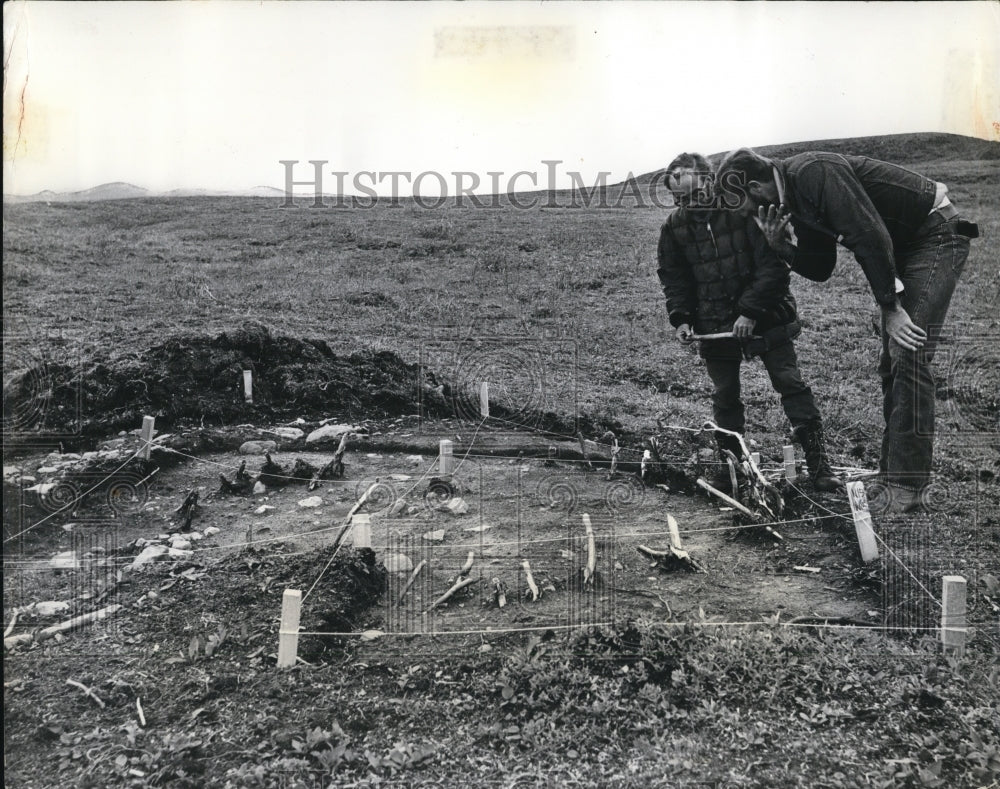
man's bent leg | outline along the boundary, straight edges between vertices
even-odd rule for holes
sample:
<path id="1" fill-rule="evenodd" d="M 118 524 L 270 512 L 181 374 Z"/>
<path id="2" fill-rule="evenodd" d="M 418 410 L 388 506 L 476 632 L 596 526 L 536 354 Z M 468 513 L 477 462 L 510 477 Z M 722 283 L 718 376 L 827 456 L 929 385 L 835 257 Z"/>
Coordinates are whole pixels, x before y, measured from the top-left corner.
<path id="1" fill-rule="evenodd" d="M 793 428 L 820 420 L 820 413 L 817 407 L 810 387 L 804 382 L 799 369 L 793 342 L 789 341 L 762 353 L 760 357 L 767 371 L 774 389 L 781 397 L 782 406 Z"/>

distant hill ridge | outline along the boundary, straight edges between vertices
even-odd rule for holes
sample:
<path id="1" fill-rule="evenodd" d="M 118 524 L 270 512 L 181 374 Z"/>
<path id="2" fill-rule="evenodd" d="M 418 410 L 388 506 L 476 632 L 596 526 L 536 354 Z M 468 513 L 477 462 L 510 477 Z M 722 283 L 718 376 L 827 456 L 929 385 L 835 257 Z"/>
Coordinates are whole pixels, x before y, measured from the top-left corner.
<path id="1" fill-rule="evenodd" d="M 929 132 L 912 133 L 799 142 L 762 146 L 748 146 L 764 156 L 771 158 L 783 158 L 809 151 L 821 151 L 846 155 L 859 155 L 907 166 L 946 159 L 959 161 L 1000 160 L 1000 143 L 956 134 Z M 635 177 L 638 183 L 645 183 L 665 175 L 665 170 L 661 169 Z M 706 155 L 713 164 L 718 164 L 729 151 L 724 151 Z M 668 155 L 668 160 L 674 156 L 679 151 Z"/>
<path id="2" fill-rule="evenodd" d="M 768 157 L 781 158 L 807 151 L 823 151 L 867 156 L 903 165 L 914 165 L 927 162 L 946 160 L 963 161 L 1000 161 L 1000 143 L 961 135 L 931 132 L 900 134 L 798 142 L 756 147 L 757 151 Z M 4 203 L 39 202 L 70 202 L 146 198 L 205 197 L 244 196 L 249 197 L 282 197 L 284 190 L 268 186 L 258 186 L 245 190 L 179 189 L 159 193 L 125 182 L 112 182 L 76 192 L 59 193 L 48 190 L 25 196 L 3 194 Z M 664 175 L 663 168 L 634 177 L 636 183 L 645 184 Z M 707 157 L 717 164 L 728 152 L 717 152 Z M 665 152 L 665 164 L 678 152 Z M 542 189 L 522 194 L 539 194 Z M 557 192 L 569 194 L 570 189 Z M 325 195 L 333 199 L 337 195 Z M 605 188 L 621 185 L 613 184 Z"/>

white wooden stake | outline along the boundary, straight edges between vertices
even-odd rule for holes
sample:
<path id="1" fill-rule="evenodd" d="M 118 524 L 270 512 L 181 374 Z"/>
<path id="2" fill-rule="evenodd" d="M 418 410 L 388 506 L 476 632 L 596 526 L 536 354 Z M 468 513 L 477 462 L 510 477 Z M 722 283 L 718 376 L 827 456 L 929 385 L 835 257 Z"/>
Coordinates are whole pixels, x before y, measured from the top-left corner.
<path id="1" fill-rule="evenodd" d="M 480 405 L 481 417 L 485 419 L 489 418 L 489 389 L 488 382 L 483 381 L 480 386 Z"/>
<path id="2" fill-rule="evenodd" d="M 793 445 L 784 445 L 783 448 L 784 475 L 786 480 L 791 483 L 795 483 L 797 476 L 796 472 L 795 451 Z"/>
<path id="3" fill-rule="evenodd" d="M 959 576 L 942 576 L 942 604 L 941 637 L 944 650 L 962 656 L 965 651 L 967 628 L 966 616 L 967 610 L 967 583 L 966 578 Z"/>
<path id="4" fill-rule="evenodd" d="M 151 444 L 155 432 L 154 428 L 155 418 L 151 416 L 144 416 L 143 419 L 140 437 L 142 444 L 142 448 L 139 456 L 147 460 L 150 458 Z"/>
<path id="5" fill-rule="evenodd" d="M 439 475 L 448 478 L 454 473 L 453 442 L 450 440 L 444 439 L 439 442 Z"/>
<path id="6" fill-rule="evenodd" d="M 865 563 L 878 559 L 879 553 L 863 481 L 848 482 L 846 487 L 862 559 Z"/>
<path id="7" fill-rule="evenodd" d="M 277 662 L 277 668 L 285 668 L 294 666 L 297 658 L 298 639 L 302 594 L 300 590 L 286 589 L 283 593 Z"/>
<path id="8" fill-rule="evenodd" d="M 358 549 L 363 548 L 371 548 L 371 518 L 369 514 L 360 513 L 352 516 L 352 539 L 354 548 Z"/>
<path id="9" fill-rule="evenodd" d="M 252 389 L 252 370 L 243 370 L 243 375 L 244 397 L 246 403 L 252 404 L 253 400 Z"/>
<path id="10" fill-rule="evenodd" d="M 587 542 L 587 560 L 583 574 L 583 582 L 586 584 L 591 583 L 596 571 L 596 550 L 595 537 L 590 517 L 588 513 L 582 513 L 582 520 L 585 530 Z"/>
<path id="11" fill-rule="evenodd" d="M 758 467 L 760 467 L 761 457 L 759 452 L 752 452 L 751 457 L 753 464 Z"/>

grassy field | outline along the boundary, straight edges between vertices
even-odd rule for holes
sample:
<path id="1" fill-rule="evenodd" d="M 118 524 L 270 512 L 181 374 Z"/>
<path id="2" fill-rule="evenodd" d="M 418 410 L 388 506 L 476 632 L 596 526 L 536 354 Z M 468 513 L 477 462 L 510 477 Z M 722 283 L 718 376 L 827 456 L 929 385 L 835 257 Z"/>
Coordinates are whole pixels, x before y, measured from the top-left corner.
<path id="1" fill-rule="evenodd" d="M 81 701 L 78 722 L 61 730 L 18 735 L 17 785 L 296 786 L 312 786 L 320 774 L 338 785 L 393 778 L 436 785 L 783 786 L 995 786 L 1000 777 L 997 635 L 989 579 L 999 565 L 997 414 L 1000 164 L 993 147 L 925 135 L 917 139 L 844 142 L 948 182 L 954 204 L 981 228 L 949 312 L 953 332 L 938 361 L 939 427 L 936 461 L 936 505 L 923 570 L 928 584 L 953 571 L 969 578 L 971 618 L 981 626 L 964 661 L 943 659 L 932 644 L 915 641 L 871 644 L 852 636 L 719 630 L 673 634 L 641 622 L 638 642 L 626 629 L 589 645 L 586 660 L 539 644 L 505 640 L 491 652 L 427 657 L 415 673 L 368 650 L 345 653 L 344 664 L 312 673 L 252 672 L 246 680 L 262 707 L 251 721 L 229 695 L 213 707 L 215 740 L 187 720 L 169 721 L 169 732 L 124 733 Z M 387 350 L 436 370 L 460 387 L 490 379 L 492 398 L 514 410 L 527 399 L 539 408 L 621 425 L 633 436 L 651 431 L 659 414 L 670 423 L 696 426 L 710 415 L 709 380 L 696 354 L 673 340 L 656 276 L 655 247 L 664 210 L 652 207 L 425 210 L 411 203 L 362 209 L 280 208 L 276 200 L 249 198 L 154 198 L 103 202 L 4 205 L 5 381 L 22 359 L 125 357 L 179 334 L 213 335 L 256 320 L 277 334 L 323 339 L 336 351 Z M 859 267 L 844 250 L 829 283 L 792 279 L 804 329 L 797 345 L 801 365 L 824 413 L 835 462 L 874 469 L 882 427 L 876 307 Z M 786 441 L 787 423 L 760 363 L 743 372 L 749 435 L 772 454 Z M 147 687 L 155 680 L 124 664 L 118 674 Z M 30 685 L 45 680 L 21 658 L 15 667 Z M 97 763 L 80 760 L 90 743 L 101 748 Z M 88 741 L 85 722 L 105 732 Z M 7 725 L 43 725 L 29 716 Z M 227 669 L 242 676 L 236 655 Z"/>

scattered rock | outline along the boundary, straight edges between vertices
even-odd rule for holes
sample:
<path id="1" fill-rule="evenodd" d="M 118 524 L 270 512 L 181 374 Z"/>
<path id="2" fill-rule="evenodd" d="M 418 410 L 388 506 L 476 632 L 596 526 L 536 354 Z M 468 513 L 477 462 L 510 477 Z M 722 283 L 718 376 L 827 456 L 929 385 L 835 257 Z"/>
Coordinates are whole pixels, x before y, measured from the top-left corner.
<path id="1" fill-rule="evenodd" d="M 192 544 L 190 540 L 182 539 L 179 538 L 172 541 L 170 547 L 172 551 L 175 550 L 191 552 Z"/>
<path id="2" fill-rule="evenodd" d="M 257 481 L 254 485 L 252 493 L 255 495 L 262 495 L 266 493 L 267 489 L 265 485 L 261 482 Z"/>
<path id="3" fill-rule="evenodd" d="M 387 571 L 396 573 L 403 572 L 410 572 L 413 568 L 412 561 L 405 554 L 388 554 L 384 563 Z"/>
<path id="4" fill-rule="evenodd" d="M 454 497 L 446 503 L 445 508 L 452 514 L 457 516 L 466 514 L 469 510 L 469 507 L 466 501 L 460 497 Z"/>
<path id="5" fill-rule="evenodd" d="M 404 458 L 410 464 L 416 466 L 422 465 L 424 463 L 424 459 L 422 455 L 409 455 Z"/>
<path id="6" fill-rule="evenodd" d="M 187 534 L 187 539 L 191 540 L 192 542 L 202 540 L 203 538 L 203 534 L 197 531 L 193 531 Z"/>
<path id="7" fill-rule="evenodd" d="M 52 616 L 63 613 L 69 609 L 71 605 L 69 601 L 44 601 L 35 604 L 33 610 L 37 615 L 45 617 Z"/>
<path id="8" fill-rule="evenodd" d="M 283 439 L 290 440 L 296 440 L 303 437 L 306 434 L 301 429 L 293 427 L 276 427 L 270 431 Z"/>
<path id="9" fill-rule="evenodd" d="M 243 443 L 239 448 L 239 453 L 243 455 L 261 455 L 270 452 L 275 451 L 277 447 L 277 443 L 272 440 L 251 440 Z"/>
<path id="10" fill-rule="evenodd" d="M 49 567 L 53 569 L 77 569 L 81 566 L 75 551 L 66 551 L 58 553 L 49 560 Z"/>
<path id="11" fill-rule="evenodd" d="M 402 474 L 391 474 L 388 478 L 392 481 L 407 481 L 412 479 L 412 475 Z"/>
<path id="12" fill-rule="evenodd" d="M 439 530 L 430 531 L 423 534 L 422 537 L 424 540 L 431 541 L 444 541 L 445 531 L 444 529 L 437 529 Z"/>
<path id="13" fill-rule="evenodd" d="M 254 514 L 259 515 L 263 515 L 275 509 L 275 507 L 268 505 L 262 505 L 254 510 Z M 205 530 L 206 535 L 209 533 L 209 529 Z M 208 528 L 214 528 L 213 526 Z M 218 532 L 218 529 L 215 530 Z"/>
<path id="14" fill-rule="evenodd" d="M 193 551 L 189 549 L 185 549 L 172 547 L 168 549 L 168 556 L 172 558 L 182 558 L 189 557 L 193 555 Z"/>
<path id="15" fill-rule="evenodd" d="M 166 546 L 159 544 L 149 544 L 135 558 L 131 564 L 130 569 L 136 569 L 157 560 L 162 557 L 168 554 L 169 550 Z"/>
<path id="16" fill-rule="evenodd" d="M 311 432 L 306 438 L 306 444 L 313 444 L 325 442 L 339 441 L 342 436 L 346 433 L 360 432 L 360 428 L 351 425 L 341 424 L 326 424 Z"/>
<path id="17" fill-rule="evenodd" d="M 321 506 L 323 502 L 322 498 L 318 496 L 312 496 L 298 501 L 298 506 L 306 508 L 315 508 Z"/>
<path id="18" fill-rule="evenodd" d="M 479 533 L 484 532 L 492 528 L 492 525 L 488 523 L 483 523 L 476 526 L 463 529 L 466 532 L 474 532 Z"/>
<path id="19" fill-rule="evenodd" d="M 36 471 L 36 473 L 41 474 L 53 474 L 58 472 L 58 468 L 53 466 L 45 466 L 39 467 Z"/>
<path id="20" fill-rule="evenodd" d="M 204 536 L 209 537 L 219 533 L 220 529 L 218 527 L 210 526 L 204 529 Z M 264 505 L 265 508 L 268 505 Z"/>

